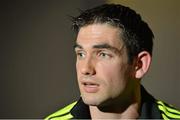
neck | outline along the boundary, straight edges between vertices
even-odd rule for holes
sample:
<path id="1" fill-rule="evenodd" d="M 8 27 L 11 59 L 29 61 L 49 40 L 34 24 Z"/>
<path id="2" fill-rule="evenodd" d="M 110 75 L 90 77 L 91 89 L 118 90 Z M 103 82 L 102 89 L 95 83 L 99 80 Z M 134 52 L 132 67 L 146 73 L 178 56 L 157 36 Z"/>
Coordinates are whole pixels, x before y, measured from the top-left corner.
<path id="1" fill-rule="evenodd" d="M 122 106 L 122 104 L 116 104 L 116 107 L 109 107 L 109 110 L 107 106 L 105 109 L 104 111 L 103 109 L 96 106 L 90 106 L 90 110 L 91 118 L 94 119 L 135 119 L 139 117 L 139 112 L 141 99 L 140 94 L 140 88 L 137 89 L 139 90 L 137 90 L 135 95 L 129 99 L 133 100 L 129 102 L 124 102 Z"/>

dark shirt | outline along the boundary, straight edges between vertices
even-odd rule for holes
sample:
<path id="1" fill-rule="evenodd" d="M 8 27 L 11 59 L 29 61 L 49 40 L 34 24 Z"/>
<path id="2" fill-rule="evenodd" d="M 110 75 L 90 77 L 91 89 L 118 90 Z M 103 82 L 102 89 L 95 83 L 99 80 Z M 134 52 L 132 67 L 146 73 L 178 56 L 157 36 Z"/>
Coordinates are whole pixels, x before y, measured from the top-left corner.
<path id="1" fill-rule="evenodd" d="M 140 115 L 138 119 L 180 119 L 180 111 L 172 106 L 162 101 L 158 100 L 157 100 L 146 91 L 142 85 L 141 87 L 141 102 L 140 111 L 139 115 Z M 59 110 L 45 118 L 45 120 L 53 119 L 56 120 L 61 120 L 78 119 L 91 119 L 89 108 L 89 106 L 84 103 L 81 97 L 78 101 L 71 104 L 62 109 Z"/>
<path id="2" fill-rule="evenodd" d="M 162 119 L 161 114 L 157 106 L 156 100 L 145 90 L 143 86 L 141 86 L 141 97 L 142 95 L 141 102 L 141 110 L 139 119 Z M 89 108 L 89 106 L 85 104 L 82 100 L 82 98 L 80 98 L 80 99 L 75 106 L 71 109 L 70 113 L 74 116 L 74 119 L 91 119 Z"/>

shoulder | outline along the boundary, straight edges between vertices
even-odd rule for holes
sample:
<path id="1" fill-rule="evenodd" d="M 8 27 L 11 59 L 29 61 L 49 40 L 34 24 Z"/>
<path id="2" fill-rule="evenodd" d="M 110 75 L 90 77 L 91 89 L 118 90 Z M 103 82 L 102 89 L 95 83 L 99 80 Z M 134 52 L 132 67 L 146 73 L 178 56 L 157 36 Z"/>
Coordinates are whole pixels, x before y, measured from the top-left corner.
<path id="1" fill-rule="evenodd" d="M 47 120 L 56 120 L 56 119 L 60 120 L 64 120 L 73 118 L 73 117 L 70 112 L 73 107 L 74 107 L 77 102 L 78 101 L 74 102 L 59 110 L 51 114 L 44 119 Z"/>
<path id="2" fill-rule="evenodd" d="M 159 100 L 156 101 L 159 111 L 160 109 L 161 114 L 164 119 L 180 119 L 180 110 L 179 110 L 171 105 Z"/>

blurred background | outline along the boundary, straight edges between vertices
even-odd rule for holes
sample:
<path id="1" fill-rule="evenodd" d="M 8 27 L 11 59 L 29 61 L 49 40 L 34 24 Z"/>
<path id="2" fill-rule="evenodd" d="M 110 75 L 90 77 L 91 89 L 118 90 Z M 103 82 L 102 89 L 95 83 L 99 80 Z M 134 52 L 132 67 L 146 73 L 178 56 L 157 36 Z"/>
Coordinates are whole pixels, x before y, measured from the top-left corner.
<path id="1" fill-rule="evenodd" d="M 180 29 L 180 0 L 98 0 L 1 0 L 0 5 L 0 74 L 0 118 L 43 118 L 53 112 L 78 99 L 79 97 L 79 90 L 76 82 L 75 59 L 73 48 L 75 37 L 71 28 L 70 16 L 76 16 L 79 14 L 79 10 L 84 10 L 107 2 L 112 3 L 120 3 L 130 7 L 140 13 L 142 17 L 149 25 L 153 31 L 155 36 L 154 44 L 153 61 L 150 71 L 142 81 L 142 83 L 149 92 L 157 98 L 165 101 L 179 108 L 180 108 L 180 57 L 180 41 L 179 43 L 180 37 L 179 33 Z"/>

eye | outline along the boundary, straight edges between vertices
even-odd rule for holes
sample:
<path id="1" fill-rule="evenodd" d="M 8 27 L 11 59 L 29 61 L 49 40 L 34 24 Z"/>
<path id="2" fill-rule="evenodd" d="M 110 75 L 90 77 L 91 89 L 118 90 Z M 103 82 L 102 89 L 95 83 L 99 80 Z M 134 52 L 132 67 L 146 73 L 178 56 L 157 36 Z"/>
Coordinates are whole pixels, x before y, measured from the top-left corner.
<path id="1" fill-rule="evenodd" d="M 113 56 L 111 54 L 104 52 L 100 52 L 98 56 L 102 58 L 111 58 Z"/>
<path id="2" fill-rule="evenodd" d="M 77 58 L 81 59 L 85 58 L 85 53 L 81 51 L 77 51 L 76 54 Z"/>

